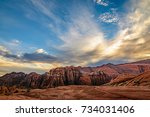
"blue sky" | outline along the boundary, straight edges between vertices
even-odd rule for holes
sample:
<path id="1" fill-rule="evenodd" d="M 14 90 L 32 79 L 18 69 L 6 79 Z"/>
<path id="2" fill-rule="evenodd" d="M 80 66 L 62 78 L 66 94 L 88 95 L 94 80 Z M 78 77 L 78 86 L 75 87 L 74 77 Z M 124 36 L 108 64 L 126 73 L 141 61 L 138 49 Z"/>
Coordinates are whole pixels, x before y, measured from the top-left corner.
<path id="1" fill-rule="evenodd" d="M 11 71 L 21 71 L 28 72 L 32 70 L 40 73 L 51 68 L 62 66 L 70 65 L 79 66 L 77 65 L 86 66 L 96 66 L 101 64 L 104 62 L 120 63 L 123 62 L 132 61 L 149 58 L 149 47 L 146 46 L 145 45 L 141 52 L 141 48 L 149 41 L 148 37 L 149 33 L 149 27 L 150 13 L 148 13 L 150 2 L 150 0 L 143 0 L 143 3 L 139 0 L 0 0 L 0 59 L 1 57 L 0 65 L 0 70 L 1 74 Z M 16 69 L 12 69 L 14 65 Z M 134 55 L 131 54 L 134 52 Z"/>

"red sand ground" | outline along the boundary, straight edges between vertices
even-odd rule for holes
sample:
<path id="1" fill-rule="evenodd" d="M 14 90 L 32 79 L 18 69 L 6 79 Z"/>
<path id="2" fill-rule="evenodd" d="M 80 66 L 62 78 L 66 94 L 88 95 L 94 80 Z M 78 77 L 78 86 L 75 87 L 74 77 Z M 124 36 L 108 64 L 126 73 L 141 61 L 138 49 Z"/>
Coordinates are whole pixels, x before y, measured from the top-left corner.
<path id="1" fill-rule="evenodd" d="M 142 86 L 119 86 L 115 87 L 107 86 L 77 86 L 71 85 L 73 86 L 61 86 L 56 88 L 42 89 L 33 89 L 29 92 L 21 92 L 11 95 L 8 96 L 4 95 L 0 95 L 0 99 L 7 100 L 5 99 L 12 100 L 41 100 L 39 99 L 44 100 L 123 100 L 145 100 L 150 100 L 150 87 Z"/>

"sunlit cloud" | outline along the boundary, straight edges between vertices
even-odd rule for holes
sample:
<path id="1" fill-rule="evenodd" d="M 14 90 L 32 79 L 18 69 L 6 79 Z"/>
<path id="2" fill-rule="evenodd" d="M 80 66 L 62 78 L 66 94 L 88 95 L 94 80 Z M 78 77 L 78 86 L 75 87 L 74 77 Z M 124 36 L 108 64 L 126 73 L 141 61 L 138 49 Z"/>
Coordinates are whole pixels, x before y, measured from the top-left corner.
<path id="1" fill-rule="evenodd" d="M 1 71 L 0 75 L 5 74 L 3 73 L 8 73 L 14 71 L 14 72 L 18 72 L 22 71 L 26 73 L 30 73 L 31 71 L 34 72 L 34 71 L 36 72 L 43 73 L 47 71 L 49 71 L 49 69 L 54 68 L 58 66 L 60 66 L 60 64 L 55 63 L 51 64 L 38 62 L 28 62 L 30 63 L 26 62 L 20 62 L 14 61 L 10 59 L 0 56 L 0 66 L 1 64 L 0 71 Z"/>
<path id="2" fill-rule="evenodd" d="M 51 51 L 47 50 L 43 47 L 34 47 L 32 52 L 22 52 L 18 54 L 18 47 L 21 48 L 21 45 L 24 43 L 18 39 L 12 39 L 8 42 L 4 41 L 0 41 L 0 74 L 14 70 L 15 71 L 21 70 L 27 72 L 32 71 L 30 70 L 41 72 L 46 71 L 52 68 L 60 66 L 72 65 L 79 66 L 77 65 L 86 66 L 98 63 L 101 61 L 108 60 L 112 61 L 115 60 L 125 60 L 126 62 L 130 61 L 134 61 L 144 59 L 148 59 L 150 56 L 150 45 L 149 47 L 150 39 L 150 6 L 150 0 L 133 0 L 126 3 L 128 7 L 127 9 L 127 13 L 120 17 L 118 11 L 114 9 L 99 14 L 98 17 L 93 16 L 93 11 L 88 7 L 80 4 L 76 4 L 71 7 L 67 7 L 63 8 L 66 12 L 60 18 L 56 12 L 59 7 L 55 3 L 51 1 L 39 0 L 33 0 L 26 3 L 31 7 L 25 11 L 25 17 L 28 14 L 33 14 L 29 19 L 33 18 L 34 21 L 39 23 L 44 26 L 48 30 L 55 35 L 51 38 L 57 38 L 62 43 L 57 45 L 51 45 L 58 53 L 54 54 L 55 52 L 51 55 Z M 105 34 L 102 29 L 102 25 L 97 24 L 100 23 L 107 25 L 115 24 L 119 27 L 118 32 L 116 32 L 114 37 L 109 40 L 106 38 Z M 109 6 L 109 2 L 104 0 L 94 0 L 94 2 L 103 7 Z M 37 16 L 40 16 L 38 21 L 34 20 L 37 19 Z M 66 19 L 63 17 L 67 17 Z"/>
<path id="3" fill-rule="evenodd" d="M 106 49 L 107 54 L 106 55 L 111 59 L 124 58 L 128 58 L 129 62 L 130 60 L 133 61 L 143 59 L 147 59 L 149 58 L 150 48 L 148 45 L 150 42 L 150 37 L 149 39 L 150 33 L 149 34 L 150 28 L 150 15 L 149 11 L 150 9 L 149 7 L 150 1 L 144 0 L 142 1 L 136 2 L 136 4 L 132 4 L 132 9 L 134 9 L 134 10 L 129 12 L 127 15 L 125 20 L 121 20 L 124 21 L 121 23 L 120 30 L 118 33 L 118 34 L 115 39 L 111 42 L 110 46 Z M 132 2 L 135 3 L 135 2 L 136 1 Z"/>
<path id="4" fill-rule="evenodd" d="M 92 31 L 93 36 L 89 36 L 88 34 L 92 34 L 89 32 L 84 37 L 83 35 L 83 39 L 79 32 L 82 30 L 82 27 L 78 28 L 75 28 L 79 30 L 71 29 L 71 32 L 67 32 L 68 35 L 64 35 L 67 36 L 64 38 L 68 39 L 65 44 L 67 45 L 65 45 L 69 52 L 72 52 L 72 55 L 76 55 L 81 54 L 78 56 L 73 56 L 79 60 L 80 61 L 75 61 L 79 64 L 81 64 L 82 59 L 83 60 L 85 65 L 103 60 L 107 58 L 114 60 L 117 59 L 121 59 L 125 58 L 126 60 L 128 57 L 128 61 L 133 61 L 142 59 L 146 59 L 150 56 L 147 55 L 150 53 L 150 46 L 148 46 L 150 40 L 149 38 L 150 32 L 149 34 L 150 28 L 150 22 L 149 24 L 150 18 L 149 9 L 148 5 L 150 4 L 149 1 L 144 1 L 140 2 L 140 0 L 136 5 L 132 4 L 131 6 L 136 8 L 132 8 L 136 10 L 129 12 L 126 16 L 126 20 L 122 19 L 122 22 L 117 25 L 123 24 L 125 26 L 120 26 L 120 31 L 119 31 L 114 39 L 109 41 L 105 39 L 102 32 L 97 27 L 93 22 L 93 20 L 89 20 L 92 22 L 90 23 L 83 20 L 77 20 L 83 25 L 84 23 L 86 28 L 84 29 L 88 29 L 88 26 L 93 26 Z M 93 29 L 94 30 L 96 31 L 94 33 Z M 91 52 L 93 53 L 91 55 L 90 51 Z M 85 60 L 82 58 L 83 56 Z M 146 14 L 145 12 L 146 9 Z M 88 37 L 87 39 L 86 36 Z M 88 54 L 85 53 L 87 52 Z"/>
<path id="5" fill-rule="evenodd" d="M 37 48 L 36 53 L 43 54 L 49 54 L 43 49 L 38 49 Z"/>

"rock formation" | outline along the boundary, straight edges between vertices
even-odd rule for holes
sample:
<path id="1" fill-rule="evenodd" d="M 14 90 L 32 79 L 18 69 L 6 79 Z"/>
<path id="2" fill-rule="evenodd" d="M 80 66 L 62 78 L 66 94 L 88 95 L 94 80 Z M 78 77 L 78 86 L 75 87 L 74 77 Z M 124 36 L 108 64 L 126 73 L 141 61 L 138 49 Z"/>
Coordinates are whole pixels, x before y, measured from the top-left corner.
<path id="1" fill-rule="evenodd" d="M 90 77 L 92 85 L 100 85 L 110 82 L 111 78 L 111 77 L 106 74 L 102 71 L 98 71 L 90 73 Z"/>
<path id="2" fill-rule="evenodd" d="M 106 86 L 146 86 L 150 87 L 150 71 L 145 71 L 147 72 L 141 73 L 141 74 L 136 76 L 134 75 L 129 75 L 119 76 L 115 79 L 110 82 L 111 83 L 106 84 Z"/>
<path id="3" fill-rule="evenodd" d="M 149 60 L 145 60 L 139 62 L 129 63 L 116 65 L 112 64 L 106 64 L 101 66 L 95 67 L 80 67 L 82 66 L 76 67 L 71 66 L 67 67 L 61 67 L 53 69 L 50 70 L 50 71 L 43 74 L 38 74 L 34 72 L 27 74 L 20 72 L 17 73 L 15 72 L 10 73 L 0 77 L 0 86 L 8 86 L 10 87 L 15 86 L 21 88 L 48 88 L 60 86 L 69 85 L 101 85 L 105 84 L 112 85 L 125 85 L 123 84 L 137 85 L 138 83 L 139 82 L 135 80 L 131 81 L 133 77 L 150 70 L 150 64 Z M 138 84 L 141 85 L 141 84 L 142 83 Z"/>
<path id="4" fill-rule="evenodd" d="M 13 85 L 19 86 L 20 82 L 25 79 L 26 75 L 26 74 L 21 72 L 15 73 L 17 72 L 11 72 L 13 73 L 9 73 L 1 77 L 0 78 L 0 86 L 4 85 L 5 86 L 15 86 Z"/>
<path id="5" fill-rule="evenodd" d="M 0 78 L 0 85 L 3 86 L 14 86 L 14 85 L 21 88 L 48 88 L 60 86 L 69 85 L 101 85 L 106 83 L 110 81 L 111 79 L 110 77 L 103 72 L 101 71 L 93 72 L 84 74 L 79 71 L 78 67 L 74 67 L 70 66 L 72 67 L 62 67 L 54 69 L 52 69 L 48 72 L 45 73 L 41 75 L 34 72 L 28 74 L 20 73 L 22 72 L 18 73 L 13 72 L 9 74 L 7 74 Z"/>

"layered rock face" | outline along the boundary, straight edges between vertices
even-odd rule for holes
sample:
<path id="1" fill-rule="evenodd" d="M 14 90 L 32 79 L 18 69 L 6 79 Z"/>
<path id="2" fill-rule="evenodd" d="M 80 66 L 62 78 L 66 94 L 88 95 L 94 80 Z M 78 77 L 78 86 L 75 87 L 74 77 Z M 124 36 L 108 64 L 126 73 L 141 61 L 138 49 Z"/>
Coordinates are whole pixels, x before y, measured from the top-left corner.
<path id="1" fill-rule="evenodd" d="M 127 80 L 127 81 L 122 83 L 123 86 L 146 86 L 150 87 L 150 71 L 146 71 L 148 72 L 141 73 L 141 74 L 137 76 L 132 78 L 133 79 Z"/>
<path id="2" fill-rule="evenodd" d="M 21 81 L 25 79 L 26 75 L 26 74 L 21 72 L 15 73 L 17 72 L 11 72 L 13 73 L 9 73 L 1 77 L 0 78 L 0 86 L 4 85 L 5 86 L 15 86 L 13 85 L 19 86 Z"/>
<path id="3" fill-rule="evenodd" d="M 54 69 L 52 69 L 48 72 L 45 73 L 41 75 L 34 72 L 27 74 L 22 73 L 18 73 L 12 72 L 14 73 L 7 74 L 0 78 L 0 85 L 3 86 L 16 86 L 20 88 L 48 88 L 60 86 L 69 85 L 101 85 L 106 83 L 110 81 L 111 79 L 110 77 L 103 72 L 101 71 L 94 72 L 88 73 L 81 73 L 78 67 L 74 67 L 70 66 L 72 67 L 62 67 Z"/>
<path id="4" fill-rule="evenodd" d="M 14 85 L 18 87 L 35 88 L 46 88 L 59 86 L 68 85 L 76 85 L 80 84 L 79 81 L 81 75 L 79 69 L 75 67 L 62 67 L 60 68 L 52 69 L 48 72 L 45 73 L 41 75 L 33 72 L 29 74 L 19 73 L 11 72 L 13 73 L 7 74 L 5 75 L 0 78 L 0 85 L 9 86 L 14 86 Z"/>
<path id="5" fill-rule="evenodd" d="M 81 74 L 78 68 L 76 67 L 63 67 L 61 68 L 51 69 L 49 72 L 50 76 L 56 81 L 53 82 L 58 81 L 60 81 L 62 85 L 71 85 L 76 84 L 74 85 L 79 84 L 79 81 Z"/>
<path id="6" fill-rule="evenodd" d="M 150 70 L 150 60 L 148 60 L 150 59 L 131 63 L 120 64 L 116 65 L 109 63 L 110 64 L 105 64 L 101 66 L 96 67 L 95 69 L 99 71 L 103 71 L 104 72 L 113 78 L 116 78 L 118 75 L 123 74 L 127 74 L 138 75 L 142 73 Z"/>
<path id="7" fill-rule="evenodd" d="M 90 77 L 92 85 L 100 85 L 110 82 L 111 78 L 111 77 L 106 74 L 102 71 L 96 71 L 98 72 L 94 72 L 90 73 Z"/>
<path id="8" fill-rule="evenodd" d="M 127 74 L 129 75 L 125 74 L 127 75 L 122 75 L 118 76 L 118 77 L 107 84 L 105 85 L 108 86 L 146 86 L 150 87 L 150 71 L 146 71 L 146 72 L 140 74 L 136 76 L 135 75 L 131 75 Z"/>
<path id="9" fill-rule="evenodd" d="M 13 72 L 0 77 L 0 86 L 10 86 L 8 87 L 15 86 L 21 88 L 48 88 L 60 86 L 69 85 L 102 85 L 108 83 L 110 84 L 108 85 L 121 85 L 128 80 L 132 80 L 133 76 L 136 76 L 142 73 L 150 70 L 150 62 L 148 61 L 141 61 L 139 62 L 130 63 L 124 64 L 115 65 L 111 64 L 108 64 L 96 67 L 72 67 L 74 66 L 66 67 L 61 67 L 53 69 L 52 69 L 48 72 L 45 73 L 41 75 L 34 72 L 27 74 L 21 72 L 17 73 Z M 134 86 L 134 81 L 130 84 L 132 85 L 133 84 Z"/>
<path id="10" fill-rule="evenodd" d="M 108 83 L 105 85 L 110 86 L 118 86 L 122 85 L 122 83 L 128 80 L 132 79 L 137 75 L 127 74 L 122 74 L 118 75 L 115 79 L 113 79 Z"/>
<path id="11" fill-rule="evenodd" d="M 18 84 L 20 84 L 19 87 L 33 88 L 38 88 L 40 86 L 41 76 L 41 75 L 34 72 L 27 74 L 25 78 L 21 80 L 22 81 Z"/>

